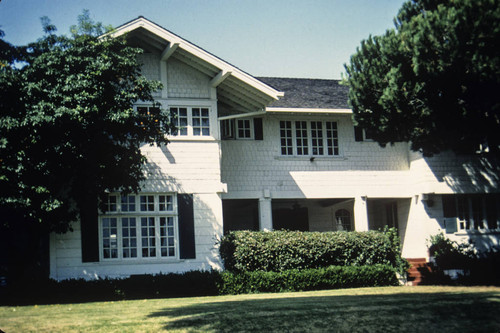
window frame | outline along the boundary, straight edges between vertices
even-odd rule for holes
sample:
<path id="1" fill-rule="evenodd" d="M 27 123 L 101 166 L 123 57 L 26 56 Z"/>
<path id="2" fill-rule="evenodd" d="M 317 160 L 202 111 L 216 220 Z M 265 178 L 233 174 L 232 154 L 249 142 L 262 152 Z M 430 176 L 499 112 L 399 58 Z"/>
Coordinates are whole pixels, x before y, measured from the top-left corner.
<path id="1" fill-rule="evenodd" d="M 279 148 L 281 157 L 318 157 L 333 158 L 342 157 L 342 153 L 340 145 L 339 132 L 339 120 L 331 120 L 319 119 L 315 120 L 307 119 L 296 119 L 294 120 L 279 120 L 279 135 L 280 143 Z"/>
<path id="2" fill-rule="evenodd" d="M 456 223 L 455 233 L 474 232 L 500 232 L 500 196 L 495 194 L 452 194 L 452 198 L 454 207 L 454 212 L 453 223 Z M 490 228 L 491 225 L 489 220 L 491 211 L 493 209 L 496 221 L 496 228 Z M 451 217 L 446 217 L 443 206 L 443 217 L 447 224 Z M 441 200 L 445 200 L 443 196 Z"/>
<path id="3" fill-rule="evenodd" d="M 178 208 L 177 193 L 166 192 L 164 193 L 147 193 L 129 194 L 124 196 L 119 193 L 112 193 L 108 196 L 117 197 L 117 208 L 115 211 L 99 212 L 98 224 L 99 244 L 99 260 L 102 262 L 121 262 L 138 261 L 143 262 L 152 261 L 156 262 L 161 261 L 175 261 L 180 259 L 180 252 L 179 229 L 178 223 L 179 217 Z M 145 248 L 143 242 L 143 233 L 142 219 L 154 220 L 154 237 L 148 239 L 154 239 L 153 245 L 155 253 L 155 256 L 144 256 L 143 252 Z M 107 218 L 108 220 L 116 219 L 116 235 L 108 238 L 116 238 L 116 248 L 109 247 L 109 257 L 105 255 L 105 242 L 104 222 Z M 154 210 L 141 210 L 141 197 L 152 197 L 154 198 Z M 135 219 L 135 239 L 135 248 L 125 244 L 125 238 L 130 241 L 130 219 Z M 122 208 L 122 197 L 130 198 L 134 196 L 135 211 L 129 211 L 129 206 L 124 211 Z M 165 205 L 166 210 L 160 210 L 160 197 L 171 197 L 170 205 Z M 112 252 L 115 248 L 117 252 L 117 256 L 112 258 Z M 128 235 L 124 235 L 124 229 L 129 228 Z M 164 248 L 167 251 L 165 256 L 161 255 Z M 130 256 L 134 249 L 136 253 L 135 257 Z M 124 255 L 127 249 L 129 252 L 129 256 Z M 165 226 L 162 225 L 162 218 L 165 222 Z M 126 218 L 128 226 L 124 224 Z M 165 232 L 162 231 L 162 227 L 165 227 Z M 170 250 L 174 252 L 170 256 Z M 126 206 L 131 204 L 127 201 Z"/>
<path id="4" fill-rule="evenodd" d="M 205 139 L 213 136 L 214 122 L 211 115 L 211 107 L 203 105 L 204 106 L 169 105 L 168 107 L 171 122 L 175 125 L 177 130 L 171 133 L 172 138 L 192 138 Z M 186 110 L 186 116 L 178 117 L 180 116 L 175 117 L 173 110 L 177 110 L 177 115 L 182 110 Z M 180 125 L 181 119 L 185 120 L 185 124 Z M 204 129 L 208 129 L 208 134 L 204 134 Z M 196 130 L 200 130 L 200 134 L 195 134 Z M 195 111 L 199 112 L 198 116 L 194 115 Z M 205 125 L 203 120 L 207 121 L 209 125 Z M 202 115 L 205 110 L 207 112 L 206 116 Z M 195 126 L 195 121 L 199 121 L 199 124 Z"/>

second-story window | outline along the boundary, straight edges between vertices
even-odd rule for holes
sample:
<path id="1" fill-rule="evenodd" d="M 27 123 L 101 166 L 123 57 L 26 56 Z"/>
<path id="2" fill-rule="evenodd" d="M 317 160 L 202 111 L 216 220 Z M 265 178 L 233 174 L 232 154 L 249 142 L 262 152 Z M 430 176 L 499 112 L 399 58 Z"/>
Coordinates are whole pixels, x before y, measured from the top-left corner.
<path id="1" fill-rule="evenodd" d="M 309 155 L 318 156 L 336 156 L 340 155 L 339 146 L 337 122 L 327 121 L 280 121 L 280 143 L 282 155 L 294 155 L 305 156 Z"/>
<path id="2" fill-rule="evenodd" d="M 170 112 L 173 122 L 177 129 L 174 131 L 173 135 L 178 136 L 210 136 L 210 115 L 209 108 L 189 107 L 171 107 Z"/>

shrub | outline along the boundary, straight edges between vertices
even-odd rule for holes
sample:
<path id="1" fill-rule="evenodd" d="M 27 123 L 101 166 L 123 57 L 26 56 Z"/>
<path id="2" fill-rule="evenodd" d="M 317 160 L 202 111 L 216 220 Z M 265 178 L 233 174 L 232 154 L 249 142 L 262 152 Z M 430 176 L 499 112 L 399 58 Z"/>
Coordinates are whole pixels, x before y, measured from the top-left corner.
<path id="1" fill-rule="evenodd" d="M 199 296 L 217 295 L 221 277 L 219 271 L 190 271 L 183 273 L 175 273 L 152 275 L 138 275 L 122 279 L 101 279 L 95 280 L 73 279 L 58 281 L 50 279 L 42 279 L 19 281 L 14 282 L 3 288 L 0 303 L 13 304 L 52 303 L 66 303 L 96 301 L 105 301 L 129 299 L 155 298 L 170 297 Z"/>
<path id="2" fill-rule="evenodd" d="M 380 264 L 388 265 L 396 269 L 399 273 L 403 273 L 408 267 L 407 261 L 400 256 L 400 243 L 395 229 L 388 229 L 383 232 L 378 231 L 358 232 L 321 232 L 277 231 L 268 232 L 262 231 L 235 231 L 226 235 L 221 239 L 220 252 L 226 270 L 234 272 L 258 271 L 275 272 L 281 272 L 292 269 L 307 269 L 334 266 L 360 266 Z"/>
<path id="3" fill-rule="evenodd" d="M 485 285 L 500 285 L 500 249 L 494 248 L 487 252 L 477 252 L 473 243 L 460 243 L 449 239 L 441 233 L 430 237 L 429 242 L 429 254 L 435 258 L 432 272 L 427 280 L 437 284 Z M 464 272 L 458 276 L 456 280 L 452 280 L 443 273 L 449 269 L 458 269 Z"/>
<path id="4" fill-rule="evenodd" d="M 281 272 L 261 271 L 225 272 L 221 273 L 221 284 L 218 291 L 223 294 L 235 294 L 265 292 L 283 292 L 317 290 L 343 288 L 398 285 L 394 268 L 387 265 L 373 265 L 371 266 L 332 266 L 323 268 L 307 269 L 300 270 L 296 269 L 286 270 Z"/>
<path id="5" fill-rule="evenodd" d="M 470 261 L 476 257 L 473 244 L 471 243 L 459 243 L 455 241 L 451 241 L 441 233 L 430 237 L 429 241 L 430 243 L 429 252 L 430 256 L 434 257 L 437 267 L 441 269 L 464 269 L 470 266 Z"/>

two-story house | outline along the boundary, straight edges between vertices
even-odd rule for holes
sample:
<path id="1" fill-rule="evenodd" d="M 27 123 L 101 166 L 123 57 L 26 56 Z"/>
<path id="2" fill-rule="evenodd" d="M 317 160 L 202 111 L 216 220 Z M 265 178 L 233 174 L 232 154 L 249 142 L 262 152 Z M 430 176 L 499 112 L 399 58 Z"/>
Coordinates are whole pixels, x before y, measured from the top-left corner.
<path id="1" fill-rule="evenodd" d="M 352 113 L 347 104 L 347 87 L 334 80 L 254 77 L 152 22 L 140 17 L 117 28 L 112 34 L 127 34 L 130 44 L 143 48 L 145 52 L 140 57 L 145 77 L 163 81 L 164 88 L 154 96 L 175 118 L 178 129 L 167 146 L 158 147 L 145 145 L 142 149 L 148 160 L 145 170 L 147 177 L 141 193 L 125 196 L 112 192 L 96 224 L 83 230 L 77 222 L 73 231 L 62 235 L 52 234 L 50 241 L 50 276 L 56 279 L 77 278 L 118 277 L 136 274 L 179 272 L 197 269 L 222 269 L 216 243 L 225 231 L 243 229 L 259 230 L 286 229 L 309 231 L 374 230 L 387 226 L 397 227 L 403 243 L 403 256 L 407 258 L 424 258 L 428 257 L 426 239 L 442 231 L 454 239 L 474 239 L 481 249 L 499 245 L 500 220 L 499 167 L 486 158 L 446 154 L 424 159 L 419 153 L 411 152 L 406 142 L 383 148 L 371 140 L 369 134 L 353 125 Z M 138 103 L 135 107 L 147 109 L 150 105 Z"/>

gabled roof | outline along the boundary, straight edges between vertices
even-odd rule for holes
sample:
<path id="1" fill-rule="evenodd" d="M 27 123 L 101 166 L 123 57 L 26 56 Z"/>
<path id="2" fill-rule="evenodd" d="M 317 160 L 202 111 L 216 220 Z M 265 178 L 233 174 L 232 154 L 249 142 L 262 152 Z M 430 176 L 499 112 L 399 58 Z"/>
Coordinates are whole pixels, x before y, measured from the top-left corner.
<path id="1" fill-rule="evenodd" d="M 316 79 L 296 78 L 257 77 L 259 80 L 271 86 L 276 89 L 284 92 L 284 97 L 272 102 L 267 109 L 281 108 L 294 109 L 350 109 L 348 102 L 348 86 L 341 85 L 339 80 Z"/>
<path id="2" fill-rule="evenodd" d="M 241 70 L 151 21 L 141 16 L 120 26 L 111 32 L 111 36 L 119 36 L 127 33 L 127 38 L 136 45 L 150 52 L 159 54 L 162 60 L 166 60 L 171 57 L 184 62 L 212 78 L 211 85 L 218 90 L 218 100 L 232 109 L 248 112 L 263 109 L 271 102 L 279 99 L 284 94 Z"/>

